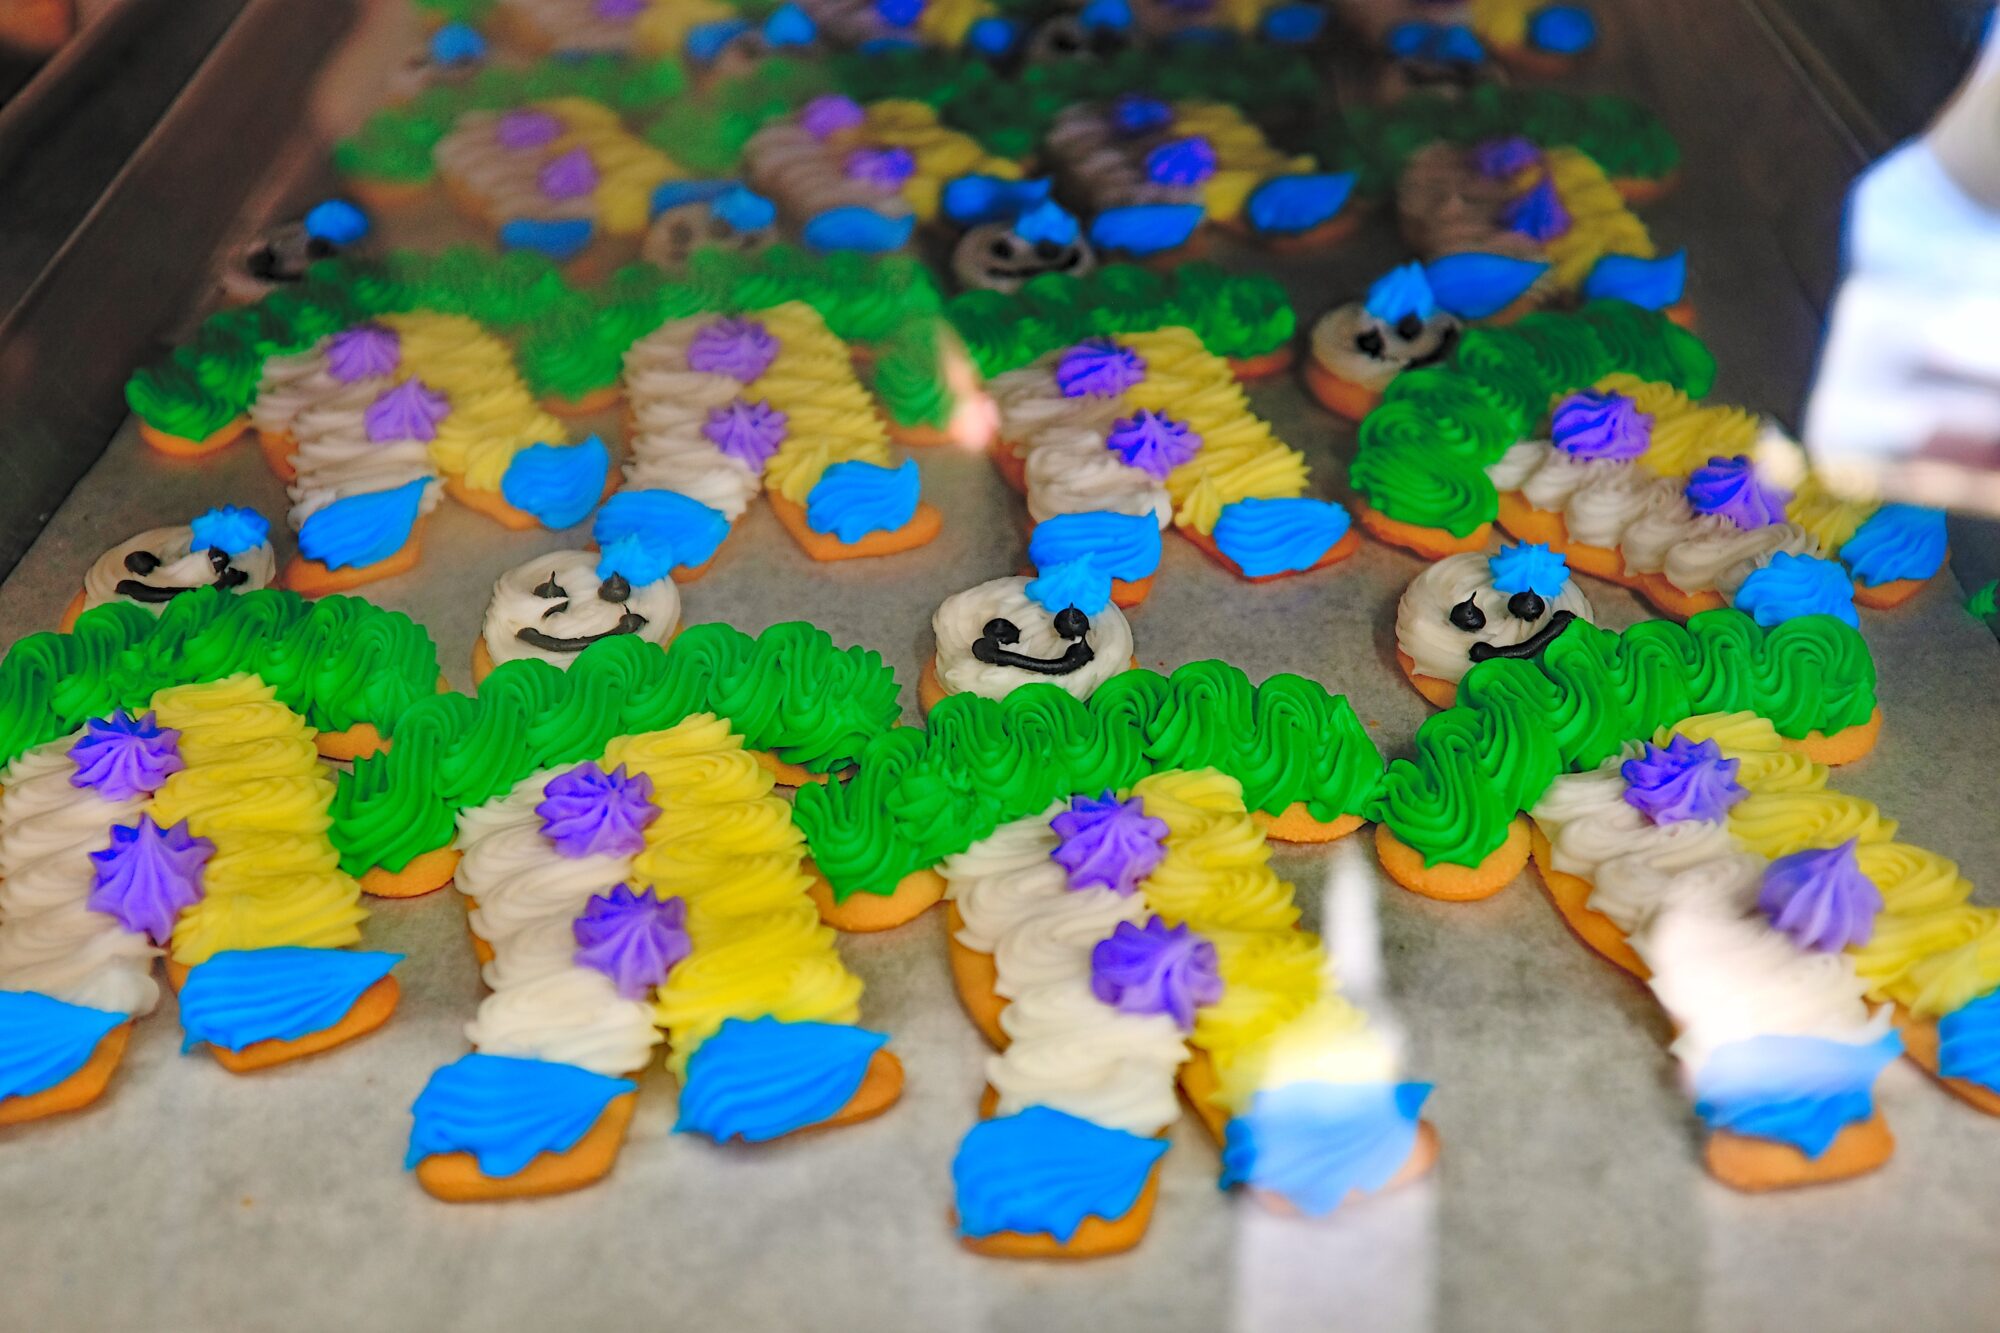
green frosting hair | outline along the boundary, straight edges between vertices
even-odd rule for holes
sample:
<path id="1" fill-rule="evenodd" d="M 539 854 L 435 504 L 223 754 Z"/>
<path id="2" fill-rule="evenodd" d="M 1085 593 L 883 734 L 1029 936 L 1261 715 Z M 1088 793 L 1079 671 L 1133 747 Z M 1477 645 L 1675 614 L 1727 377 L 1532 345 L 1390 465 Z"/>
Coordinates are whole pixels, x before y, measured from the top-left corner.
<path id="1" fill-rule="evenodd" d="M 1396 376 L 1360 426 L 1349 481 L 1371 508 L 1392 519 L 1466 538 L 1497 515 L 1498 495 L 1483 469 L 1541 426 L 1553 400 L 1617 371 L 1670 384 L 1696 399 L 1713 386 L 1716 362 L 1700 340 L 1661 315 L 1621 301 L 1596 301 L 1573 313 L 1537 312 L 1507 327 L 1468 330 L 1447 362 Z"/>
<path id="2" fill-rule="evenodd" d="M 618 736 L 668 728 L 696 713 L 712 713 L 726 720 L 748 745 L 818 774 L 852 764 L 871 739 L 893 728 L 900 714 L 897 682 L 878 654 L 856 647 L 839 649 L 826 633 L 802 621 L 776 625 L 754 638 L 723 624 L 692 625 L 664 649 L 630 636 L 615 636 L 587 647 L 566 671 L 534 658 L 501 664 L 482 683 L 477 697 L 438 693 L 415 704 L 401 718 L 394 748 L 358 762 L 338 790 L 333 809 L 334 837 L 350 874 L 376 867 L 399 871 L 416 856 L 450 844 L 458 811 L 491 800 L 541 768 L 595 758 Z"/>
<path id="3" fill-rule="evenodd" d="M 800 788 L 793 814 L 838 902 L 860 892 L 889 894 L 903 877 L 962 851 L 1006 821 L 1034 814 L 1064 796 L 1127 786 L 1156 771 L 1213 767 L 1240 780 L 1247 807 L 1276 815 L 1296 803 L 1324 822 L 1363 811 L 1383 769 L 1380 755 L 1345 699 L 1304 677 L 1280 674 L 1254 686 L 1242 671 L 1218 660 L 1185 665 L 1168 676 L 1136 669 L 1111 677 L 1083 703 L 1052 684 L 1028 684 L 996 702 L 969 693 L 950 696 L 931 711 L 927 729 L 900 727 L 869 742 L 848 782 Z"/>
<path id="4" fill-rule="evenodd" d="M 1576 621 L 1536 659 L 1493 659 L 1474 667 L 1460 684 L 1457 706 L 1428 718 L 1417 730 L 1413 755 L 1388 766 L 1368 813 L 1423 856 L 1426 864 L 1476 865 L 1505 841 L 1511 819 L 1537 802 L 1557 775 L 1597 766 L 1627 744 L 1696 713 L 1749 711 L 1769 719 L 1780 735 L 1793 739 L 1867 723 L 1875 709 L 1875 667 L 1861 633 L 1830 616 L 1799 617 L 1765 630 L 1740 611 L 1721 609 L 1696 614 L 1684 626 L 1668 620 L 1644 621 L 1620 633 Z"/>

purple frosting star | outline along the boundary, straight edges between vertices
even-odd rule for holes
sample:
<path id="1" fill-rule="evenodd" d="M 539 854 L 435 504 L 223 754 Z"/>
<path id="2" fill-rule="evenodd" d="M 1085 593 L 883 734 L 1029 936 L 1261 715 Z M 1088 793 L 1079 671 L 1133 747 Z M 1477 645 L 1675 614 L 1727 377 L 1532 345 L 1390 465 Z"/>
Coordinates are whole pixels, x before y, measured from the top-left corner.
<path id="1" fill-rule="evenodd" d="M 560 201 L 586 196 L 596 188 L 599 180 L 599 173 L 587 148 L 578 147 L 558 155 L 543 165 L 538 172 L 537 183 L 540 191 L 547 199 Z"/>
<path id="2" fill-rule="evenodd" d="M 1885 906 L 1878 888 L 1859 868 L 1854 838 L 1832 849 L 1803 851 L 1772 861 L 1765 873 L 1757 905 L 1773 926 L 1804 949 L 1831 953 L 1870 940 L 1876 916 Z"/>
<path id="3" fill-rule="evenodd" d="M 713 320 L 698 329 L 688 346 L 687 359 L 690 369 L 698 372 L 726 375 L 746 384 L 763 375 L 778 354 L 779 342 L 762 323 L 754 320 L 724 317 Z"/>
<path id="4" fill-rule="evenodd" d="M 378 444 L 407 440 L 428 442 L 436 438 L 438 425 L 450 412 L 450 402 L 443 393 L 431 390 L 420 379 L 412 378 L 384 390 L 364 411 L 364 422 L 370 442 Z"/>
<path id="5" fill-rule="evenodd" d="M 1572 226 L 1572 220 L 1550 177 L 1544 176 L 1532 188 L 1503 207 L 1499 221 L 1504 228 L 1544 243 L 1566 234 Z"/>
<path id="6" fill-rule="evenodd" d="M 1121 803 L 1109 789 L 1098 798 L 1074 796 L 1069 809 L 1055 816 L 1050 825 L 1060 841 L 1050 855 L 1066 871 L 1070 888 L 1104 887 L 1128 897 L 1164 858 L 1168 827 L 1162 820 L 1145 815 L 1141 797 L 1133 797 Z"/>
<path id="7" fill-rule="evenodd" d="M 400 337 L 395 331 L 383 325 L 371 322 L 358 325 L 334 334 L 328 343 L 326 355 L 328 372 L 336 381 L 345 384 L 367 378 L 391 374 L 400 362 Z"/>
<path id="8" fill-rule="evenodd" d="M 1742 530 L 1783 522 L 1790 495 L 1783 490 L 1762 481 L 1748 456 L 1739 455 L 1732 457 L 1714 457 L 1690 475 L 1683 494 L 1697 513 L 1722 517 Z"/>
<path id="9" fill-rule="evenodd" d="M 109 801 L 123 801 L 157 792 L 170 775 L 186 767 L 178 751 L 179 732 L 158 726 L 155 713 L 149 711 L 135 719 L 121 708 L 107 718 L 88 720 L 83 734 L 69 749 L 68 756 L 78 769 L 69 780 L 74 787 L 93 790 Z"/>
<path id="10" fill-rule="evenodd" d="M 598 17 L 612 21 L 628 21 L 637 17 L 644 12 L 647 6 L 647 0 L 596 0 L 595 10 Z"/>
<path id="11" fill-rule="evenodd" d="M 1098 999 L 1124 1012 L 1143 1014 L 1169 1014 L 1184 1031 L 1193 1028 L 1197 1006 L 1218 1002 L 1223 990 L 1214 943 L 1193 934 L 1187 924 L 1169 928 L 1159 916 L 1152 916 L 1143 927 L 1120 921 L 1111 936 L 1094 946 L 1091 957 L 1091 989 Z"/>
<path id="12" fill-rule="evenodd" d="M 1619 770 L 1627 786 L 1622 798 L 1656 825 L 1693 820 L 1712 822 L 1721 820 L 1730 808 L 1749 794 L 1736 780 L 1739 760 L 1723 757 L 1715 740 L 1692 741 L 1676 733 L 1664 748 L 1648 743 L 1642 756 L 1625 761 Z"/>
<path id="13" fill-rule="evenodd" d="M 208 839 L 191 836 L 185 819 L 163 830 L 148 815 L 142 814 L 136 826 L 113 826 L 108 849 L 89 854 L 94 865 L 93 886 L 86 903 L 88 909 L 110 915 L 131 932 L 143 934 L 162 947 L 168 943 L 181 912 L 202 898 L 201 871 L 216 849 Z"/>
<path id="14" fill-rule="evenodd" d="M 634 855 L 645 847 L 644 831 L 661 813 L 652 801 L 653 781 L 644 773 L 629 775 L 622 764 L 607 772 L 594 762 L 586 762 L 550 780 L 544 790 L 544 798 L 536 807 L 543 833 L 560 855 L 574 859 L 599 854 L 618 856 Z"/>
<path id="15" fill-rule="evenodd" d="M 509 150 L 521 150 L 542 147 L 560 137 L 564 128 L 562 121 L 552 113 L 537 108 L 525 108 L 507 111 L 500 116 L 495 127 L 495 139 L 502 147 Z"/>
<path id="16" fill-rule="evenodd" d="M 898 191 L 916 171 L 915 157 L 906 147 L 863 147 L 852 150 L 844 160 L 843 170 L 846 177 L 886 193 Z"/>
<path id="17" fill-rule="evenodd" d="M 828 94 L 812 99 L 802 108 L 799 118 L 800 126 L 815 139 L 824 140 L 837 133 L 857 128 L 865 123 L 866 113 L 859 103 L 848 97 L 838 94 Z"/>
<path id="18" fill-rule="evenodd" d="M 1508 179 L 1522 171 L 1539 165 L 1542 160 L 1542 150 L 1530 139 L 1516 135 L 1489 140 L 1472 149 L 1471 160 L 1474 168 L 1482 175 L 1492 179 Z"/>
<path id="19" fill-rule="evenodd" d="M 653 888 L 635 893 L 627 884 L 619 884 L 606 893 L 592 897 L 571 928 L 578 947 L 573 958 L 577 964 L 595 969 L 611 979 L 618 994 L 629 1000 L 644 1000 L 693 949 L 685 926 L 686 905 L 678 895 L 661 901 Z"/>
<path id="20" fill-rule="evenodd" d="M 1106 441 L 1106 447 L 1124 462 L 1156 479 L 1164 479 L 1176 468 L 1193 458 L 1201 447 L 1202 439 L 1186 424 L 1147 409 L 1141 409 L 1135 416 L 1115 421 Z"/>
<path id="21" fill-rule="evenodd" d="M 1217 156 L 1206 136 L 1192 136 L 1161 144 L 1147 153 L 1144 166 L 1147 179 L 1156 184 L 1172 186 L 1195 186 L 1213 177 L 1217 169 Z"/>
<path id="22" fill-rule="evenodd" d="M 1122 136 L 1135 137 L 1163 128 L 1174 119 L 1173 107 L 1164 100 L 1136 93 L 1127 93 L 1114 98 L 1110 107 L 1111 123 Z"/>
<path id="23" fill-rule="evenodd" d="M 1107 338 L 1092 338 L 1079 343 L 1061 353 L 1055 365 L 1055 380 L 1064 397 L 1102 396 L 1107 397 L 1121 394 L 1143 380 L 1146 373 L 1146 363 L 1136 351 Z"/>
<path id="24" fill-rule="evenodd" d="M 1649 447 L 1653 417 L 1639 411 L 1633 399 L 1615 392 L 1582 391 L 1568 396 L 1557 405 L 1552 416 L 1551 439 L 1556 448 L 1573 457 L 1591 461 L 1628 461 L 1642 455 Z"/>
<path id="25" fill-rule="evenodd" d="M 742 462 L 759 473 L 785 437 L 788 420 L 786 413 L 764 402 L 736 399 L 711 410 L 702 429 L 704 435 L 721 452 Z"/>

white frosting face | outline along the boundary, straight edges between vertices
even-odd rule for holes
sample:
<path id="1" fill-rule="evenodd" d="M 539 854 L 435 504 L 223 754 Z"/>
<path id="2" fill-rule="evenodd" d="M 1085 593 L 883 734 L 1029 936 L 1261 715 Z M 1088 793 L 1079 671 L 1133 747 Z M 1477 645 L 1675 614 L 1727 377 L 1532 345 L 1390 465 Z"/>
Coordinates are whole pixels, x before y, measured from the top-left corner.
<path id="1" fill-rule="evenodd" d="M 1494 588 L 1486 553 L 1455 554 L 1435 563 L 1410 584 L 1399 603 L 1397 619 L 1398 648 L 1414 662 L 1415 673 L 1457 683 L 1475 663 L 1475 651 L 1481 659 L 1490 654 L 1480 649 L 1515 649 L 1527 644 L 1546 645 L 1559 630 L 1552 628 L 1561 612 L 1587 622 L 1593 617 L 1591 608 L 1574 577 L 1567 581 L 1558 597 L 1548 599 L 1506 594 Z"/>
<path id="2" fill-rule="evenodd" d="M 194 550 L 192 528 L 183 525 L 153 529 L 139 534 L 104 553 L 91 566 L 84 579 L 85 609 L 117 601 L 130 601 L 158 613 L 177 592 L 212 585 L 240 593 L 268 588 L 275 575 L 275 553 L 268 541 L 233 556 L 219 551 Z"/>
<path id="3" fill-rule="evenodd" d="M 952 273 L 962 287 L 969 290 L 981 289 L 1012 293 L 1033 278 L 1052 272 L 1082 277 L 1096 268 L 1096 254 L 1081 231 L 1067 244 L 1030 241 L 1017 234 L 1012 223 L 994 222 L 970 228 L 953 249 Z"/>
<path id="4" fill-rule="evenodd" d="M 1314 325 L 1311 336 L 1312 355 L 1322 367 L 1342 379 L 1380 393 L 1402 370 L 1434 363 L 1449 354 L 1462 327 L 1459 319 L 1439 309 L 1428 321 L 1411 316 L 1407 323 L 1388 323 L 1369 313 L 1359 301 L 1332 309 Z"/>
<path id="5" fill-rule="evenodd" d="M 483 640 L 495 665 L 529 656 L 566 668 L 579 652 L 599 639 L 629 632 L 649 643 L 665 644 L 679 625 L 680 601 L 674 582 L 664 578 L 634 589 L 622 579 L 602 580 L 597 574 L 598 552 L 562 551 L 534 558 L 497 579 L 484 621 Z"/>
<path id="6" fill-rule="evenodd" d="M 948 598 L 934 615 L 937 674 L 947 693 L 971 692 L 995 700 L 1026 684 L 1051 682 L 1081 700 L 1105 680 L 1128 669 L 1134 649 L 1129 624 L 1114 604 L 1087 618 L 1087 627 L 1080 637 L 1066 637 L 1055 626 L 1055 617 L 1027 596 L 1025 575 L 996 579 Z M 988 626 L 1004 620 L 1013 630 L 989 635 Z M 997 660 L 982 660 L 982 652 Z"/>
<path id="7" fill-rule="evenodd" d="M 640 258 L 671 271 L 683 269 L 695 251 L 706 248 L 755 254 L 767 248 L 778 239 L 775 227 L 741 231 L 715 215 L 709 202 L 697 201 L 666 209 L 653 220 L 641 243 Z"/>

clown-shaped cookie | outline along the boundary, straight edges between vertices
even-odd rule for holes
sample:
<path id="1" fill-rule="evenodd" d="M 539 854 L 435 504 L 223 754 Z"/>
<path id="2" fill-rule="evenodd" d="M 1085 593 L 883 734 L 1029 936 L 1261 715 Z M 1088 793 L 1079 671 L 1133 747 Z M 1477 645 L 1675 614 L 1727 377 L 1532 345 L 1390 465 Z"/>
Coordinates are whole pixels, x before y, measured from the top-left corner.
<path id="1" fill-rule="evenodd" d="M 1074 217 L 1047 197 L 1017 213 L 981 221 L 964 233 L 952 252 L 952 274 L 963 289 L 1013 293 L 1032 280 L 1050 273 L 1079 277 L 1094 271 L 1097 265 L 1096 253 Z"/>
<path id="2" fill-rule="evenodd" d="M 972 693 L 995 701 L 1026 684 L 1052 683 L 1082 701 L 1104 681 L 1128 669 L 1132 661 L 1133 644 L 1129 624 L 1111 600 L 1112 578 L 1087 557 L 1046 568 L 1037 577 L 1011 576 L 993 580 L 947 598 L 932 618 L 937 650 L 920 683 L 920 699 L 926 711 L 951 694 Z"/>
<path id="3" fill-rule="evenodd" d="M 269 586 L 275 576 L 275 556 L 268 537 L 269 523 L 255 510 L 225 505 L 204 512 L 187 525 L 156 528 L 138 534 L 102 554 L 87 571 L 83 586 L 66 610 L 59 627 L 66 633 L 81 612 L 116 601 L 132 602 L 157 613 L 168 602 L 194 588 L 212 586 L 230 592 L 249 592 Z"/>
<path id="4" fill-rule="evenodd" d="M 232 303 L 251 303 L 279 289 L 297 286 L 314 263 L 349 253 L 363 242 L 371 229 L 367 216 L 358 207 L 342 199 L 329 199 L 313 207 L 302 218 L 274 224 L 245 243 L 220 276 L 224 295 Z"/>
<path id="5" fill-rule="evenodd" d="M 1398 662 L 1417 690 L 1438 707 L 1453 706 L 1458 683 L 1473 666 L 1496 657 L 1529 658 L 1537 656 L 1575 620 L 1591 621 L 1591 608 L 1562 555 L 1540 544 L 1523 543 L 1489 555 L 1478 552 L 1455 554 L 1433 564 L 1408 586 L 1399 603 L 1397 618 Z"/>
<path id="6" fill-rule="evenodd" d="M 566 670 L 584 648 L 602 640 L 627 634 L 657 645 L 669 641 L 680 623 L 680 596 L 667 570 L 636 537 L 625 537 L 601 552 L 560 551 L 538 556 L 507 572 L 496 582 L 473 658 L 475 680 L 482 680 L 497 664 L 532 657 Z"/>
<path id="7" fill-rule="evenodd" d="M 652 203 L 654 218 L 640 246 L 640 257 L 672 273 L 683 270 L 696 250 L 708 248 L 753 253 L 766 249 L 777 239 L 775 204 L 734 181 L 667 182 L 655 192 Z"/>

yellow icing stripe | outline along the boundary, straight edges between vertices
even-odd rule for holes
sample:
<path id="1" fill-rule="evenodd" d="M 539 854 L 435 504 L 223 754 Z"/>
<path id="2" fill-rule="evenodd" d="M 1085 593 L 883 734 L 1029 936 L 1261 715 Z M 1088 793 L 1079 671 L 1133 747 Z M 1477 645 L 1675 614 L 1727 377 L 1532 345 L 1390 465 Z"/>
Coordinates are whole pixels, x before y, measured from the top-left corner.
<path id="1" fill-rule="evenodd" d="M 873 399 L 854 373 L 850 348 L 828 329 L 816 309 L 794 300 L 754 313 L 778 340 L 781 349 L 769 368 L 745 391 L 787 414 L 786 437 L 766 465 L 764 483 L 773 492 L 803 506 L 827 467 L 843 461 L 862 461 L 886 467 L 891 463 L 888 432 Z"/>
<path id="2" fill-rule="evenodd" d="M 929 0 L 918 21 L 918 28 L 929 44 L 951 48 L 960 46 L 973 23 L 992 14 L 995 8 L 986 0 Z"/>
<path id="3" fill-rule="evenodd" d="M 1472 0 L 1470 16 L 1473 29 L 1487 42 L 1503 48 L 1521 48 L 1527 45 L 1528 22 L 1531 14 L 1543 7 L 1545 0 Z"/>
<path id="4" fill-rule="evenodd" d="M 1810 533 L 1823 551 L 1837 552 L 1880 507 L 1880 501 L 1845 499 L 1830 492 L 1816 476 L 1809 473 L 1800 484 L 1787 508 L 1787 519 Z"/>
<path id="5" fill-rule="evenodd" d="M 685 175 L 669 157 L 627 130 L 616 112 L 586 98 L 554 98 L 535 104 L 561 118 L 566 132 L 544 150 L 546 160 L 580 147 L 588 151 L 599 178 L 593 193 L 599 227 L 613 235 L 636 236 L 644 232 L 650 221 L 651 197 L 663 181 Z"/>
<path id="6" fill-rule="evenodd" d="M 654 57 L 668 56 L 679 57 L 685 49 L 687 35 L 694 29 L 706 24 L 741 17 L 735 7 L 720 0 L 652 0 L 651 5 L 631 24 L 635 48 L 639 54 Z"/>
<path id="7" fill-rule="evenodd" d="M 1547 173 L 1572 223 L 1564 233 L 1544 242 L 1557 283 L 1566 290 L 1578 290 L 1600 258 L 1612 254 L 1652 259 L 1657 252 L 1643 222 L 1627 207 L 1620 193 L 1594 159 L 1572 148 L 1558 147 L 1546 151 Z"/>
<path id="8" fill-rule="evenodd" d="M 446 396 L 452 406 L 428 448 L 433 461 L 444 474 L 461 477 L 476 490 L 497 491 L 514 455 L 536 442 L 564 443 L 568 438 L 561 424 L 543 410 L 518 373 L 508 346 L 475 321 L 461 316 L 424 312 L 381 315 L 378 320 L 398 333 L 400 341 L 399 380 L 414 378 Z"/>
<path id="9" fill-rule="evenodd" d="M 158 692 L 150 703 L 162 725 L 178 730 L 184 768 L 170 777 L 150 803 L 148 813 L 163 827 L 185 819 L 192 834 L 212 841 L 216 850 L 203 871 L 203 898 L 180 917 L 171 942 L 171 956 L 191 967 L 218 952 L 288 946 L 337 947 L 358 942 L 363 918 L 358 882 L 338 870 L 338 856 L 327 835 L 335 781 L 314 752 L 313 733 L 301 718 L 277 702 L 270 687 L 248 674 L 213 683 L 178 686 Z"/>
<path id="10" fill-rule="evenodd" d="M 914 173 L 904 182 L 900 194 L 920 222 L 931 222 L 938 216 L 941 194 L 946 181 L 973 174 L 1016 180 L 1024 174 L 1015 161 L 988 155 L 972 137 L 943 125 L 931 105 L 914 100 L 886 99 L 868 105 L 859 138 L 878 145 L 905 148 L 914 158 Z"/>

